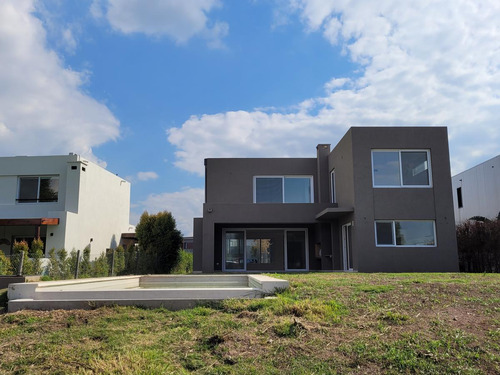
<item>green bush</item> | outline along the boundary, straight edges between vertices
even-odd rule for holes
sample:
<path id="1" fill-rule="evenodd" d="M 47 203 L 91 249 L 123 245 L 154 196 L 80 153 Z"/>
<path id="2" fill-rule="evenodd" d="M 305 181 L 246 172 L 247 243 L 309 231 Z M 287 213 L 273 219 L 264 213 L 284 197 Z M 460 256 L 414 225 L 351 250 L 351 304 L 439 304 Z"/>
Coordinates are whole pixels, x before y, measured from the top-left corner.
<path id="1" fill-rule="evenodd" d="M 1 250 L 0 253 L 0 275 L 11 275 L 12 273 L 11 262 L 9 258 L 5 256 L 5 255 Z"/>
<path id="2" fill-rule="evenodd" d="M 33 274 L 32 265 L 29 260 L 28 253 L 29 248 L 27 242 L 23 240 L 24 241 L 14 241 L 12 255 L 11 260 L 13 273 L 17 274 L 18 272 L 21 258 L 20 257 L 21 252 L 24 252 L 23 263 L 23 269 L 21 270 L 21 274 L 28 275 Z"/>
<path id="3" fill-rule="evenodd" d="M 150 216 L 147 211 L 142 214 L 140 221 L 136 227 L 136 234 L 139 244 L 140 255 L 138 264 L 139 272 L 156 273 L 170 273 L 178 262 L 179 254 L 179 250 L 182 244 L 182 239 L 181 232 L 177 230 L 175 220 L 170 212 L 164 211 Z"/>
<path id="4" fill-rule="evenodd" d="M 43 241 L 39 238 L 33 240 L 29 251 L 29 256 L 31 259 L 32 266 L 32 270 L 34 275 L 39 275 L 42 273 L 41 260 L 44 254 L 43 253 L 44 246 Z"/>
<path id="5" fill-rule="evenodd" d="M 457 226 L 457 238 L 460 272 L 500 272 L 500 219 L 490 220 L 480 217 L 474 217 Z"/>
<path id="6" fill-rule="evenodd" d="M 56 252 L 57 256 L 58 264 L 59 262 L 60 279 L 67 279 L 72 278 L 68 256 L 68 255 L 67 251 L 63 248 L 61 249 L 60 249 Z"/>
<path id="7" fill-rule="evenodd" d="M 86 278 L 91 277 L 91 268 L 90 255 L 90 251 L 91 251 L 89 246 L 87 246 L 83 251 L 83 253 L 80 264 L 79 274 L 79 278 Z"/>
<path id="8" fill-rule="evenodd" d="M 53 248 L 49 251 L 48 276 L 52 279 L 59 279 L 61 278 L 61 274 L 55 248 Z"/>
<path id="9" fill-rule="evenodd" d="M 172 273 L 177 274 L 191 274 L 193 271 L 193 254 L 185 251 L 184 250 L 180 250 L 179 254 L 179 258 L 178 262 L 174 268 L 173 267 Z"/>
<path id="10" fill-rule="evenodd" d="M 114 257 L 114 268 L 113 266 L 114 275 L 122 275 L 125 269 L 125 251 L 124 249 L 121 245 L 114 249 L 115 254 Z"/>
<path id="11" fill-rule="evenodd" d="M 70 252 L 68 259 L 67 258 L 68 268 L 68 276 L 70 277 L 74 277 L 78 261 L 79 252 L 74 249 Z M 80 263 L 79 268 L 81 268 L 81 264 Z"/>
<path id="12" fill-rule="evenodd" d="M 137 272 L 138 251 L 136 246 L 134 244 L 130 244 L 125 251 L 125 270 L 124 268 L 123 274 L 136 274 Z"/>
<path id="13" fill-rule="evenodd" d="M 93 261 L 91 265 L 91 276 L 94 277 L 105 277 L 109 276 L 109 266 L 107 258 L 105 253 L 103 252 L 100 256 Z"/>

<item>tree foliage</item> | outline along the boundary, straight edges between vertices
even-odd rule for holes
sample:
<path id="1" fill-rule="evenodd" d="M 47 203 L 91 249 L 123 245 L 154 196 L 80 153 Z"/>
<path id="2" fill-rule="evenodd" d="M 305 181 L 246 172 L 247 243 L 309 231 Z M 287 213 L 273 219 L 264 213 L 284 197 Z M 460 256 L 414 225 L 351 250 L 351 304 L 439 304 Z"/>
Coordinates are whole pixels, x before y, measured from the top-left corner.
<path id="1" fill-rule="evenodd" d="M 500 272 L 500 219 L 490 220 L 480 217 L 474 217 L 457 226 L 457 239 L 460 269 L 463 272 Z"/>
<path id="2" fill-rule="evenodd" d="M 141 271 L 151 273 L 169 273 L 178 262 L 179 253 L 182 243 L 182 236 L 180 231 L 176 227 L 176 222 L 170 212 L 165 211 L 152 215 L 147 212 L 142 213 L 139 224 L 136 227 L 136 234 L 139 244 L 139 262 L 140 268 L 145 268 Z"/>

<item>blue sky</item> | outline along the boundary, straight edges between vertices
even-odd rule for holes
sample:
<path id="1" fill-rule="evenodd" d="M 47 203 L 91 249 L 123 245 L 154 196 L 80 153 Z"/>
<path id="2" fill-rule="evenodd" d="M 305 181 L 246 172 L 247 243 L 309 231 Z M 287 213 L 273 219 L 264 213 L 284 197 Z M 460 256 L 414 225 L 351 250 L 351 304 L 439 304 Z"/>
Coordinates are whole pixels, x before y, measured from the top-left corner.
<path id="1" fill-rule="evenodd" d="M 351 125 L 447 125 L 449 130 L 452 170 L 455 174 L 500 153 L 500 8 L 498 1 L 458 0 L 381 1 L 313 0 L 37 0 L 0 0 L 0 156 L 79 153 L 132 181 L 132 224 L 145 211 L 171 210 L 183 232 L 190 235 L 193 216 L 201 215 L 203 196 L 203 159 L 209 157 L 252 157 L 313 156 L 318 142 L 335 144 Z"/>

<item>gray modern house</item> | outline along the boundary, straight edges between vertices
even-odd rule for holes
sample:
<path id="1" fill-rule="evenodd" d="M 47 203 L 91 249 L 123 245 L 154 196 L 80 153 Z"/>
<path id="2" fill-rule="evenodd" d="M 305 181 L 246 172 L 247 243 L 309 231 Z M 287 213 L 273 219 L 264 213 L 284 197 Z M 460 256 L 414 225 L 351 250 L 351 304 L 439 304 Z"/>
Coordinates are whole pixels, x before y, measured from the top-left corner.
<path id="1" fill-rule="evenodd" d="M 446 127 L 351 127 L 332 151 L 329 144 L 318 144 L 316 158 L 233 158 L 205 160 L 205 202 L 203 208 L 203 218 L 194 218 L 194 271 L 208 273 L 221 271 L 228 272 L 304 271 L 313 270 L 351 270 L 363 272 L 458 271 L 458 263 L 447 132 Z"/>

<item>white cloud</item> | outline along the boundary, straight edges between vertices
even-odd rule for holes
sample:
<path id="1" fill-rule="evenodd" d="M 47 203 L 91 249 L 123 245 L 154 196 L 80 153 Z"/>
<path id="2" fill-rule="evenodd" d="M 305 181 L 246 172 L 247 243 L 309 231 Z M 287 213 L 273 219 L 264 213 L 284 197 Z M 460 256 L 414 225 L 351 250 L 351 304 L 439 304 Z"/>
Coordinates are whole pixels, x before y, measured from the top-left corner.
<path id="1" fill-rule="evenodd" d="M 159 177 L 157 173 L 153 171 L 148 171 L 144 172 L 138 172 L 137 175 L 137 179 L 141 181 L 155 180 L 156 179 Z"/>
<path id="2" fill-rule="evenodd" d="M 313 156 L 316 143 L 336 143 L 350 125 L 445 125 L 449 127 L 453 173 L 498 154 L 500 139 L 500 128 L 497 124 L 500 113 L 500 23 L 500 3 L 491 1 L 459 0 L 452 3 L 446 0 L 413 2 L 360 0 L 356 1 L 290 0 L 285 10 L 298 13 L 308 32 L 320 32 L 331 43 L 340 45 L 348 58 L 360 67 L 358 78 L 337 76 L 325 84 L 326 94 L 321 97 L 313 97 L 297 105 L 288 113 L 253 111 L 239 111 L 190 117 L 180 128 L 173 128 L 168 131 L 168 140 L 177 147 L 176 166 L 203 175 L 203 157 L 264 156 Z"/>
<path id="3" fill-rule="evenodd" d="M 227 35 L 228 25 L 223 22 L 210 22 L 207 16 L 210 11 L 221 6 L 221 1 L 217 0 L 149 0 L 146 5 L 143 0 L 130 0 L 126 1 L 116 0 L 94 0 L 91 6 L 91 13 L 97 18 L 105 16 L 113 28 L 125 34 L 142 33 L 152 36 L 167 36 L 181 45 L 197 35 L 206 39 L 210 47 L 219 48 L 223 46 L 222 39 Z"/>
<path id="4" fill-rule="evenodd" d="M 106 106 L 87 95 L 81 88 L 87 77 L 82 73 L 76 72 L 64 67 L 62 62 L 55 52 L 46 47 L 46 33 L 40 20 L 33 16 L 35 9 L 34 2 L 27 0 L 0 1 L 0 155 L 63 154 L 69 152 L 75 152 L 97 162 L 92 153 L 92 147 L 117 138 L 119 134 L 119 122 Z"/>
<path id="5" fill-rule="evenodd" d="M 75 52 L 77 45 L 77 41 L 75 37 L 74 33 L 72 29 L 68 27 L 69 28 L 65 28 L 62 32 L 62 42 L 65 49 L 67 53 L 73 54 Z"/>
<path id="6" fill-rule="evenodd" d="M 183 234 L 185 236 L 192 236 L 192 226 L 194 217 L 201 217 L 204 200 L 204 190 L 197 188 L 188 188 L 179 192 L 155 194 L 149 195 L 146 200 L 140 203 L 144 210 L 148 211 L 151 214 L 166 210 L 172 213 L 176 221 L 177 227 Z"/>

